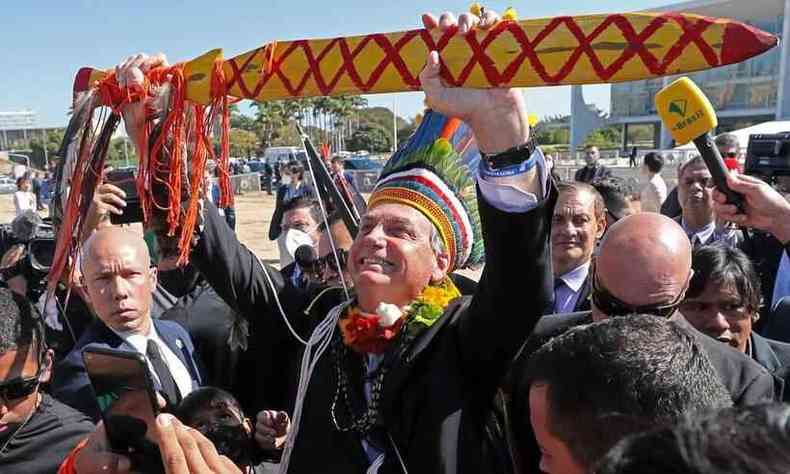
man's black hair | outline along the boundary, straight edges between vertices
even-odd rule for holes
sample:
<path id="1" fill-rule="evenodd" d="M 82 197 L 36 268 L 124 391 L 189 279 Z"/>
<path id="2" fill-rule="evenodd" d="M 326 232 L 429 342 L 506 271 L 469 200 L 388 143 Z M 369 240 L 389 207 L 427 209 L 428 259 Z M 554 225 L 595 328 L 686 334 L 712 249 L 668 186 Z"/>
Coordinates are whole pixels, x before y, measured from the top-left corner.
<path id="1" fill-rule="evenodd" d="M 592 467 L 621 437 L 661 424 L 675 422 L 682 414 L 698 410 L 731 406 L 732 401 L 694 335 L 670 321 L 650 315 L 629 315 L 574 328 L 551 340 L 533 354 L 517 381 L 513 399 L 514 432 L 517 439 L 525 439 L 524 427 L 530 424 L 528 399 L 531 386 L 546 386 L 548 428 L 552 434 L 567 445 L 576 461 L 583 466 Z"/>
<path id="2" fill-rule="evenodd" d="M 697 248 L 692 255 L 692 268 L 694 272 L 686 294 L 686 298 L 695 298 L 704 292 L 707 285 L 711 282 L 719 285 L 732 284 L 745 307 L 756 315 L 759 310 L 761 302 L 761 289 L 760 280 L 752 262 L 745 253 L 738 249 L 722 243 L 714 243 L 714 244 Z"/>
<path id="3" fill-rule="evenodd" d="M 604 199 L 596 189 L 596 188 L 586 183 L 575 181 L 569 182 L 561 182 L 556 184 L 560 195 L 565 194 L 572 194 L 577 195 L 586 192 L 593 198 L 593 205 L 594 217 L 597 219 L 602 219 L 605 217 L 606 207 Z"/>
<path id="4" fill-rule="evenodd" d="M 655 173 L 660 173 L 663 168 L 665 162 L 664 158 L 660 153 L 656 152 L 648 152 L 644 157 L 644 162 L 650 172 Z"/>
<path id="5" fill-rule="evenodd" d="M 610 177 L 597 178 L 590 183 L 602 197 L 605 204 L 606 208 L 612 215 L 618 219 L 624 217 L 625 209 L 629 207 L 628 196 L 632 193 L 632 189 L 624 179 L 614 176 Z"/>
<path id="6" fill-rule="evenodd" d="M 602 460 L 594 472 L 598 474 L 787 474 L 790 469 L 790 405 L 776 404 L 731 408 L 708 413 L 687 416 L 674 427 L 667 427 L 629 437 L 619 442 Z"/>
<path id="7" fill-rule="evenodd" d="M 28 346 L 37 350 L 39 360 L 43 353 L 45 346 L 41 316 L 37 309 L 24 297 L 6 288 L 0 288 L 0 354 Z"/>
<path id="8" fill-rule="evenodd" d="M 309 209 L 312 216 L 316 223 L 320 223 L 322 221 L 320 208 L 317 200 L 310 197 L 302 196 L 286 201 L 283 206 L 283 214 L 296 209 L 305 208 Z"/>
<path id="9" fill-rule="evenodd" d="M 186 425 L 191 426 L 194 422 L 195 416 L 202 411 L 212 408 L 227 407 L 237 411 L 242 419 L 244 419 L 244 412 L 238 400 L 230 393 L 222 389 L 215 387 L 201 387 L 189 393 L 179 404 L 175 410 L 175 416 Z"/>

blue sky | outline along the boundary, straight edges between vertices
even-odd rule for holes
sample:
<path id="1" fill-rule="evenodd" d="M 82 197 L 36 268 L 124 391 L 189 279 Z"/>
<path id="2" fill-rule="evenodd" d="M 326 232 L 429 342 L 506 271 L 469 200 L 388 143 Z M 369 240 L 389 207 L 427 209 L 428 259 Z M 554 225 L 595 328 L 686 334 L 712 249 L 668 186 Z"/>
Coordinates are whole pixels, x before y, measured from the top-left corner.
<path id="1" fill-rule="evenodd" d="M 116 0 L 20 1 L 4 2 L 0 49 L 0 111 L 31 109 L 37 112 L 39 126 L 65 126 L 74 74 L 82 66 L 111 67 L 128 55 L 140 52 L 164 52 L 172 62 L 186 60 L 210 49 L 222 47 L 227 57 L 252 49 L 269 41 L 395 31 L 418 26 L 421 11 L 464 11 L 471 1 L 404 0 L 386 1 L 339 0 L 333 1 L 297 0 L 218 1 L 138 0 L 134 1 Z M 573 14 L 631 11 L 666 5 L 668 1 L 646 0 L 599 0 L 592 2 L 577 0 L 539 0 L 512 2 L 496 0 L 483 4 L 500 11 L 513 4 L 521 18 Z M 570 97 L 567 88 L 525 88 L 528 107 L 540 116 L 569 112 Z M 391 106 L 396 101 L 399 116 L 411 116 L 422 109 L 422 93 L 368 96 L 370 104 Z M 609 107 L 609 86 L 589 86 L 583 90 L 587 99 L 606 111 Z"/>

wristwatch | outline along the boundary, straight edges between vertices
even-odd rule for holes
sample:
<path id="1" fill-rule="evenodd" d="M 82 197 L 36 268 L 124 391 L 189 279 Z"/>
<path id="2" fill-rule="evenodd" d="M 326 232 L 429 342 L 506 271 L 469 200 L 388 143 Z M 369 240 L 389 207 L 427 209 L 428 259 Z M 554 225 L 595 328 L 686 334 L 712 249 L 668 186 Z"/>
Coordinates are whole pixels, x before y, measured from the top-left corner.
<path id="1" fill-rule="evenodd" d="M 494 154 L 489 154 L 481 153 L 482 158 L 491 169 L 497 170 L 514 166 L 520 165 L 531 157 L 536 148 L 536 144 L 532 136 L 526 143 L 511 148 L 502 152 Z"/>

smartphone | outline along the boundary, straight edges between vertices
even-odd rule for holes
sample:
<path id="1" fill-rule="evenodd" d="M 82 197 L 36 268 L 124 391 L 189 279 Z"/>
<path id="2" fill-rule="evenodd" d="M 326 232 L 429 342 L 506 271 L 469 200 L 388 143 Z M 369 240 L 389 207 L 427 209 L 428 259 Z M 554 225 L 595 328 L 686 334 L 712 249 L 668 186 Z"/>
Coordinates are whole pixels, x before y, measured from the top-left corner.
<path id="1" fill-rule="evenodd" d="M 142 206 L 141 207 L 136 185 L 135 171 L 131 169 L 122 169 L 109 171 L 105 174 L 104 181 L 118 187 L 124 191 L 126 195 L 126 205 L 121 215 L 110 214 L 110 222 L 116 225 L 137 222 L 142 222 L 143 218 Z"/>
<path id="2" fill-rule="evenodd" d="M 154 428 L 159 409 L 153 381 L 144 356 L 136 352 L 90 347 L 83 350 L 83 359 L 112 450 L 125 455 L 131 460 L 132 472 L 164 472 L 158 447 L 155 442 Z"/>

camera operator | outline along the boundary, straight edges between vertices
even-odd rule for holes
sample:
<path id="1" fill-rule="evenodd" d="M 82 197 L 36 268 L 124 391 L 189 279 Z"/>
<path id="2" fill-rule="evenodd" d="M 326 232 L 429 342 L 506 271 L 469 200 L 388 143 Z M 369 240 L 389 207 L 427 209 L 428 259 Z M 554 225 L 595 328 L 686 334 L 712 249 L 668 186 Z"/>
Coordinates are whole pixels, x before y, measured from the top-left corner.
<path id="1" fill-rule="evenodd" d="M 756 326 L 756 330 L 764 336 L 786 342 L 790 340 L 790 329 L 783 329 L 778 326 L 771 313 L 772 305 L 785 296 L 790 296 L 790 263 L 788 246 L 790 248 L 790 203 L 777 191 L 764 181 L 752 176 L 730 174 L 727 179 L 728 186 L 734 191 L 744 196 L 744 212 L 740 214 L 734 205 L 727 204 L 724 195 L 718 191 L 714 191 L 715 211 L 720 218 L 763 232 L 751 233 L 751 238 L 744 241 L 741 248 L 754 262 L 761 279 L 761 285 L 763 289 L 763 309 L 760 323 Z"/>
<path id="2" fill-rule="evenodd" d="M 50 225 L 44 223 L 40 216 L 33 211 L 28 210 L 16 217 L 11 224 L 2 226 L 2 250 L 4 254 L 0 266 L 0 275 L 9 287 L 33 301 L 38 301 L 39 297 L 44 293 L 47 276 L 54 252 L 54 233 Z"/>

